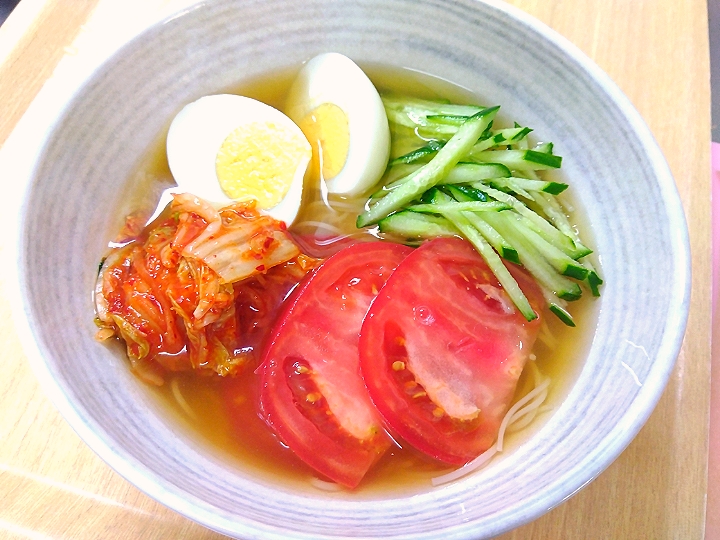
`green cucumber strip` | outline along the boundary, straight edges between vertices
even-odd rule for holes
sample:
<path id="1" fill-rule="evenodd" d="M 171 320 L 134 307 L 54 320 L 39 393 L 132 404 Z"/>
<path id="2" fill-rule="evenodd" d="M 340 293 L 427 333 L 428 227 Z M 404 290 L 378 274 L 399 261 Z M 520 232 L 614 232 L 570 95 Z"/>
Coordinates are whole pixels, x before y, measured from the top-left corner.
<path id="1" fill-rule="evenodd" d="M 416 149 L 408 153 L 398 157 L 390 161 L 390 166 L 401 164 L 409 164 L 414 163 L 432 154 L 434 154 L 445 145 L 445 141 L 431 140 L 424 146 Z"/>
<path id="2" fill-rule="evenodd" d="M 496 163 L 468 163 L 460 162 L 452 169 L 442 181 L 443 184 L 454 184 L 469 183 L 494 178 L 511 176 L 511 171 L 504 165 Z"/>
<path id="3" fill-rule="evenodd" d="M 385 107 L 386 115 L 389 123 L 393 123 L 413 129 L 419 126 L 405 111 Z"/>
<path id="4" fill-rule="evenodd" d="M 455 126 L 460 126 L 470 117 L 461 115 L 441 114 L 435 114 L 433 115 L 427 115 L 426 117 L 427 121 L 431 124 L 439 124 Z"/>
<path id="5" fill-rule="evenodd" d="M 499 147 L 506 148 L 511 145 L 516 145 L 528 135 L 532 130 L 529 128 L 508 128 L 497 130 L 486 130 L 473 147 L 469 153 L 481 152 L 489 149 Z M 462 119 L 467 117 L 445 115 L 427 116 L 427 123 L 418 126 L 418 133 L 426 138 L 434 137 L 441 138 L 446 138 L 454 133 L 461 124 Z"/>
<path id="6" fill-rule="evenodd" d="M 460 105 L 444 102 L 410 98 L 399 98 L 387 95 L 381 96 L 385 110 L 401 111 L 408 116 L 414 116 L 417 118 L 426 117 L 430 115 L 451 115 L 471 117 L 485 109 L 485 107 L 470 105 Z"/>
<path id="7" fill-rule="evenodd" d="M 544 193 L 537 193 L 534 199 L 557 228 L 567 235 L 575 239 L 576 243 L 581 242 L 579 233 L 570 223 L 560 203 L 556 198 Z M 586 282 L 593 296 L 600 297 L 599 287 L 604 282 L 590 261 L 583 260 L 582 263 L 589 271 Z"/>
<path id="8" fill-rule="evenodd" d="M 522 171 L 522 177 L 524 178 L 536 180 L 541 180 L 541 179 L 537 173 L 538 172 L 532 171 Z"/>
<path id="9" fill-rule="evenodd" d="M 557 228 L 567 236 L 576 239 L 576 232 L 570 223 L 558 199 L 544 193 L 538 193 L 533 195 L 533 200 L 539 205 L 543 212 L 553 224 Z"/>
<path id="10" fill-rule="evenodd" d="M 507 294 L 526 320 L 531 321 L 537 318 L 537 314 L 535 313 L 521 289 L 504 264 L 499 256 L 464 216 L 458 213 L 450 212 L 445 215 L 461 232 L 465 237 L 475 248 L 485 260 Z"/>
<path id="11" fill-rule="evenodd" d="M 390 166 L 386 171 L 383 177 L 384 185 L 383 189 L 387 190 L 392 189 L 398 185 L 402 184 L 408 175 L 420 168 L 423 164 L 417 163 L 411 164 L 399 164 Z"/>
<path id="12" fill-rule="evenodd" d="M 561 250 L 574 259 L 578 259 L 593 252 L 588 248 L 562 232 L 541 216 L 511 195 L 488 186 L 482 183 L 477 183 L 472 186 L 483 191 L 490 196 L 513 207 L 515 211 L 528 220 L 531 225 L 531 228 L 556 247 Z"/>
<path id="13" fill-rule="evenodd" d="M 482 235 L 501 257 L 509 261 L 520 264 L 520 261 L 517 252 L 490 224 L 483 220 L 481 215 L 474 214 L 470 212 L 463 212 L 462 214 Z M 452 196 L 457 200 L 461 202 L 472 200 L 487 200 L 485 194 L 476 189 L 474 193 L 467 193 L 458 186 L 447 186 Z"/>
<path id="14" fill-rule="evenodd" d="M 465 185 L 448 185 L 444 187 L 449 190 L 451 195 L 461 202 L 473 201 L 488 202 L 490 199 L 487 194 L 480 190 L 471 186 Z"/>
<path id="15" fill-rule="evenodd" d="M 564 234 L 574 240 L 578 245 L 582 245 L 581 239 L 575 227 L 573 227 L 568 218 L 565 210 L 560 203 L 559 199 L 546 193 L 534 193 L 533 199 L 554 226 Z"/>
<path id="16" fill-rule="evenodd" d="M 513 145 L 515 149 L 520 150 L 527 150 L 529 147 L 529 141 L 527 137 L 525 137 L 518 141 Z"/>
<path id="17" fill-rule="evenodd" d="M 475 248 L 485 260 L 507 294 L 526 320 L 531 321 L 537 318 L 537 314 L 533 310 L 524 294 L 518 284 L 504 265 L 500 257 L 484 239 L 480 233 L 459 213 L 451 212 L 445 215 L 461 232 L 465 237 Z"/>
<path id="18" fill-rule="evenodd" d="M 375 200 L 379 199 L 386 195 L 387 191 L 386 189 L 382 188 L 380 188 L 380 189 L 376 191 L 369 195 L 368 200 L 371 202 Z"/>
<path id="19" fill-rule="evenodd" d="M 517 251 L 522 264 L 536 279 L 542 285 L 553 292 L 559 298 L 569 301 L 580 299 L 582 292 L 578 284 L 559 274 L 552 266 L 539 252 L 535 246 L 525 238 L 515 225 L 515 220 L 512 216 L 501 213 L 483 216 Z"/>
<path id="20" fill-rule="evenodd" d="M 525 191 L 538 191 L 547 193 L 552 195 L 556 195 L 563 192 L 568 188 L 568 184 L 556 182 L 529 179 L 514 177 L 508 177 L 504 178 L 494 178 L 488 183 L 497 189 L 510 189 L 516 191 L 520 190 Z"/>
<path id="21" fill-rule="evenodd" d="M 527 200 L 533 200 L 532 196 L 529 192 L 522 188 L 514 184 L 511 188 L 507 186 L 512 184 L 509 182 L 504 182 L 504 180 L 509 180 L 501 178 L 502 179 L 493 179 L 482 182 L 492 188 L 497 189 L 501 191 L 525 198 Z"/>
<path id="22" fill-rule="evenodd" d="M 580 263 L 573 259 L 551 244 L 531 229 L 521 220 L 517 220 L 514 225 L 517 229 L 537 250 L 560 274 L 582 281 L 588 276 L 589 270 Z"/>
<path id="23" fill-rule="evenodd" d="M 560 168 L 562 163 L 562 157 L 547 153 L 531 150 L 525 150 L 524 160 L 538 164 L 545 165 L 551 168 Z"/>
<path id="24" fill-rule="evenodd" d="M 522 171 L 560 168 L 562 161 L 561 156 L 552 155 L 532 150 L 485 150 L 487 151 L 473 152 L 469 157 L 472 159 L 481 162 L 489 162 L 502 163 L 512 170 L 518 170 Z"/>
<path id="25" fill-rule="evenodd" d="M 522 140 L 523 140 L 533 131 L 532 128 L 527 127 L 523 127 L 516 124 L 515 128 L 519 131 L 509 139 L 512 144 L 518 144 Z"/>
<path id="26" fill-rule="evenodd" d="M 489 149 L 500 147 L 506 148 L 511 145 L 518 143 L 532 131 L 530 128 L 511 128 L 507 129 L 495 130 L 485 132 L 469 152 L 470 158 L 476 153 L 480 153 Z M 421 133 L 425 136 L 433 136 L 433 130 L 428 126 L 423 126 Z M 439 130 L 436 135 L 441 136 L 448 132 L 449 126 L 444 126 Z"/>
<path id="27" fill-rule="evenodd" d="M 428 139 L 430 138 L 446 140 L 450 139 L 458 130 L 458 126 L 447 124 L 442 124 L 424 123 L 423 125 L 418 125 L 416 129 L 418 136 L 424 139 Z"/>
<path id="28" fill-rule="evenodd" d="M 517 125 L 515 127 L 496 130 L 492 130 L 488 135 L 487 139 L 493 140 L 495 144 L 506 144 L 516 143 L 521 140 L 534 130 L 530 128 Z M 456 126 L 458 127 L 470 117 L 468 116 L 446 114 L 426 115 L 427 124 L 438 124 Z"/>
<path id="29" fill-rule="evenodd" d="M 521 264 L 519 256 L 516 249 L 509 244 L 492 226 L 483 219 L 482 215 L 474 214 L 470 212 L 463 212 L 462 214 L 482 235 L 485 239 L 496 251 L 502 258 L 509 261 L 517 264 Z"/>
<path id="30" fill-rule="evenodd" d="M 533 150 L 540 153 L 552 154 L 554 146 L 552 142 L 547 142 L 545 143 L 539 143 Z"/>
<path id="31" fill-rule="evenodd" d="M 569 312 L 565 309 L 556 303 L 549 303 L 549 310 L 554 314 L 566 325 L 572 327 L 576 327 L 575 321 Z"/>
<path id="32" fill-rule="evenodd" d="M 421 147 L 426 145 L 428 141 L 421 138 L 417 135 L 415 128 L 411 128 L 399 127 L 399 128 L 391 130 L 391 145 L 389 162 L 401 156 L 408 154 Z"/>
<path id="33" fill-rule="evenodd" d="M 592 253 L 592 250 L 581 244 L 574 242 L 570 239 L 571 243 L 566 242 L 569 238 L 560 231 L 545 221 L 550 227 L 543 226 L 539 220 L 531 219 L 529 211 L 535 213 L 528 208 L 528 212 L 520 213 L 522 222 L 551 244 L 573 259 L 578 260 Z"/>
<path id="34" fill-rule="evenodd" d="M 392 234 L 407 238 L 419 238 L 426 239 L 445 236 L 456 236 L 460 234 L 459 232 L 447 219 L 430 215 L 417 213 L 407 210 L 392 214 L 378 222 L 379 232 Z"/>
<path id="35" fill-rule="evenodd" d="M 523 292 L 498 255 L 482 236 L 460 212 L 449 212 L 443 214 L 476 249 L 486 262 L 514 304 L 527 320 L 531 321 L 537 318 L 537 314 L 533 310 Z M 437 191 L 436 203 L 441 204 L 447 204 L 452 198 Z"/>
<path id="36" fill-rule="evenodd" d="M 576 325 L 574 319 L 567 309 L 567 302 L 559 298 L 551 291 L 540 284 L 538 284 L 550 311 L 558 317 L 562 322 L 568 326 L 575 327 Z"/>
<path id="37" fill-rule="evenodd" d="M 511 209 L 510 205 L 496 201 L 481 202 L 477 201 L 461 202 L 452 201 L 447 203 L 425 204 L 420 204 L 409 206 L 408 209 L 415 212 L 428 213 L 461 212 L 497 212 Z"/>
<path id="38" fill-rule="evenodd" d="M 391 213 L 401 208 L 422 193 L 442 180 L 476 141 L 495 116 L 500 107 L 493 107 L 482 111 L 473 116 L 460 127 L 458 131 L 437 153 L 430 162 L 409 175 L 406 181 L 370 207 L 357 218 L 357 227 L 359 228 L 376 223 Z"/>
<path id="39" fill-rule="evenodd" d="M 502 176 L 510 176 L 510 170 L 504 165 L 497 163 L 458 163 L 450 171 L 438 184 L 463 184 L 495 178 Z M 382 195 L 386 195 L 388 190 L 394 189 L 402 184 L 404 184 L 409 174 L 420 168 L 423 164 L 417 163 L 403 164 L 392 165 L 385 174 L 386 183 Z"/>
<path id="40" fill-rule="evenodd" d="M 486 139 L 477 142 L 470 151 L 470 156 L 474 156 L 476 154 L 497 146 L 507 146 L 512 144 L 516 144 L 532 131 L 530 128 L 510 128 L 494 131 L 492 132 L 490 137 Z"/>
<path id="41" fill-rule="evenodd" d="M 603 281 L 598 274 L 594 268 L 592 268 L 590 263 L 586 262 L 584 264 L 591 268 L 588 274 L 586 282 L 587 282 L 593 296 L 600 297 L 599 286 L 603 284 Z"/>

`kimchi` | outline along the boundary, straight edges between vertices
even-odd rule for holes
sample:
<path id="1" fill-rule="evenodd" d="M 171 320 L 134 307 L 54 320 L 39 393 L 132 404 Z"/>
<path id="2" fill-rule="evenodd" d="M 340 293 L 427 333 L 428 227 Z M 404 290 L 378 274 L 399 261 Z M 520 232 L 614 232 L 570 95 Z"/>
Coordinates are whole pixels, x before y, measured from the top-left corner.
<path id="1" fill-rule="evenodd" d="M 161 386 L 166 372 L 194 369 L 207 374 L 234 375 L 255 362 L 258 349 L 270 327 L 281 302 L 317 261 L 302 254 L 285 229 L 285 224 L 259 212 L 253 201 L 235 204 L 219 210 L 194 195 L 175 195 L 169 209 L 151 225 L 140 230 L 130 222 L 130 240 L 110 251 L 101 266 L 95 290 L 97 338 L 103 341 L 116 336 L 124 340 L 133 371 L 142 379 Z"/>

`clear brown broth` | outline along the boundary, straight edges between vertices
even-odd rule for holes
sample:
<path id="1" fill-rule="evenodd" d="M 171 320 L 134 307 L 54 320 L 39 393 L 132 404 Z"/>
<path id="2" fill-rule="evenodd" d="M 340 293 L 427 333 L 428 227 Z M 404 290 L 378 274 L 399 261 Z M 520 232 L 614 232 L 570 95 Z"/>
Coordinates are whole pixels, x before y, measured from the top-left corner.
<path id="1" fill-rule="evenodd" d="M 248 372 L 236 379 L 199 376 L 193 373 L 179 373 L 167 379 L 165 385 L 157 389 L 150 389 L 174 423 L 180 424 L 185 432 L 232 466 L 266 481 L 297 489 L 312 490 L 311 479 L 317 475 L 276 439 L 257 414 L 257 375 Z M 534 351 L 539 371 L 553 379 L 546 405 L 551 411 L 541 413 L 529 427 L 506 438 L 505 454 L 540 428 L 567 394 L 578 373 L 592 337 L 596 321 L 597 303 L 587 295 L 571 306 L 578 328 L 568 328 L 547 312 L 544 318 L 555 343 L 552 347 L 538 339 Z M 447 471 L 448 467 L 423 456 L 397 444 L 371 470 L 356 491 L 360 496 L 380 492 L 417 492 L 429 487 L 431 478 Z M 380 91 L 389 91 L 428 99 L 441 98 L 463 103 L 477 103 L 478 99 L 467 91 L 446 81 L 413 71 L 383 66 L 362 66 Z M 131 182 L 132 190 L 125 198 L 124 216 L 131 210 L 151 213 L 162 190 L 173 184 L 164 149 L 165 133 L 142 160 Z M 285 94 L 297 70 L 288 70 L 241 84 L 226 91 L 252 97 L 282 109 Z M 297 222 L 307 220 L 320 221 L 328 219 L 350 233 L 355 232 L 354 221 L 357 214 L 352 212 L 339 213 L 331 208 L 315 205 L 311 215 L 307 210 L 301 211 Z M 227 399 L 234 399 L 240 415 L 231 419 L 224 408 Z M 322 201 L 318 178 L 315 185 L 306 196 L 306 201 Z M 527 381 L 525 372 L 518 387 L 518 398 L 524 393 Z M 186 405 L 182 407 L 176 397 L 179 392 Z"/>

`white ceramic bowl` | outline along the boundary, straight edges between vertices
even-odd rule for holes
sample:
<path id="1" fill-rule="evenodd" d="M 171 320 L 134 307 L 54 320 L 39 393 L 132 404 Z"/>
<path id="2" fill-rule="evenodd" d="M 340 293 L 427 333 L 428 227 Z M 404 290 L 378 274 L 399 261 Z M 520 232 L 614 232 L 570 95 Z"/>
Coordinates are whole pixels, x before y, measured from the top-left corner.
<path id="1" fill-rule="evenodd" d="M 426 0 L 210 0 L 147 31 L 116 53 L 81 86 L 51 122 L 36 161 L 15 175 L 26 184 L 17 240 L 17 287 L 22 299 L 20 325 L 32 363 L 45 390 L 74 429 L 110 466 L 153 498 L 212 529 L 243 538 L 322 538 L 331 537 L 476 538 L 493 536 L 538 517 L 580 489 L 608 466 L 634 437 L 658 401 L 678 353 L 686 321 L 689 293 L 689 252 L 685 222 L 672 176 L 647 127 L 615 85 L 572 45 L 536 21 L 500 3 Z M 128 370 L 118 351 L 95 342 L 91 296 L 96 269 L 123 200 L 132 189 L 129 173 L 184 103 L 272 69 L 294 66 L 325 50 L 341 52 L 361 63 L 388 63 L 428 72 L 488 97 L 556 145 L 567 176 L 593 230 L 605 280 L 597 331 L 573 388 L 537 434 L 481 472 L 452 484 L 407 496 L 397 494 L 362 496 L 296 490 L 229 468 L 171 423 Z"/>

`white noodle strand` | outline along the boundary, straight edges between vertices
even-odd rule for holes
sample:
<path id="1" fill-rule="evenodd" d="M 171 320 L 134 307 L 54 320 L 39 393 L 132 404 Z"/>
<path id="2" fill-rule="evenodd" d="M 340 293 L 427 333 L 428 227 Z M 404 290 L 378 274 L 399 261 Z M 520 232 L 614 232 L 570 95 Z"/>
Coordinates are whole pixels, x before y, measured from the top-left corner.
<path id="1" fill-rule="evenodd" d="M 487 464 L 496 453 L 502 452 L 505 433 L 512 427 L 516 430 L 529 424 L 536 415 L 547 396 L 551 378 L 541 376 L 534 363 L 528 363 L 532 368 L 536 387 L 517 402 L 509 409 L 500 425 L 497 442 L 478 457 L 454 471 L 431 479 L 432 486 L 437 486 L 451 482 L 465 476 Z"/>
<path id="2" fill-rule="evenodd" d="M 316 231 L 315 232 L 322 230 L 326 230 L 335 234 L 344 236 L 346 234 L 340 228 L 321 221 L 314 221 L 308 220 L 294 225 L 298 228 L 303 227 L 315 227 Z"/>
<path id="3" fill-rule="evenodd" d="M 463 477 L 480 468 L 492 459 L 498 451 L 497 446 L 493 445 L 487 450 L 475 459 L 461 467 L 451 472 L 438 477 L 432 478 L 431 482 L 433 486 L 437 486 L 448 483 Z"/>
<path id="4" fill-rule="evenodd" d="M 356 234 L 339 236 L 322 240 L 315 240 L 316 245 L 321 246 L 327 246 L 337 242 L 354 238 L 362 239 L 368 237 L 363 233 L 358 233 Z"/>
<path id="5" fill-rule="evenodd" d="M 557 345 L 557 339 L 552 333 L 548 326 L 546 321 L 543 321 L 540 328 L 538 335 L 538 340 L 544 344 L 548 349 L 554 349 Z"/>
<path id="6" fill-rule="evenodd" d="M 505 416 L 501 424 L 499 432 L 497 445 L 498 447 L 498 451 L 502 451 L 503 447 L 504 437 L 505 432 L 510 423 L 515 421 L 516 415 L 524 405 L 528 404 L 528 407 L 537 408 L 544 400 L 547 393 L 546 391 L 551 380 L 547 377 L 544 381 L 515 404 L 508 412 Z M 538 399 L 537 401 L 527 404 L 536 397 L 542 397 L 542 402 Z M 523 415 L 517 414 L 518 418 Z"/>
<path id="7" fill-rule="evenodd" d="M 506 433 L 512 433 L 521 430 L 532 422 L 538 413 L 541 405 L 547 397 L 549 383 L 549 379 L 547 379 L 547 383 L 538 394 L 533 401 L 521 410 L 517 411 L 511 422 L 506 429 Z"/>
<path id="8" fill-rule="evenodd" d="M 179 386 L 179 382 L 177 378 L 173 378 L 170 384 L 173 395 L 183 411 L 191 418 L 197 421 L 197 417 L 195 413 L 191 408 L 183 396 L 180 390 Z"/>

